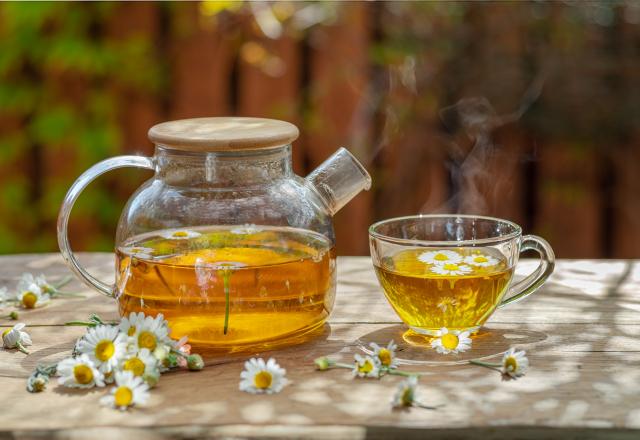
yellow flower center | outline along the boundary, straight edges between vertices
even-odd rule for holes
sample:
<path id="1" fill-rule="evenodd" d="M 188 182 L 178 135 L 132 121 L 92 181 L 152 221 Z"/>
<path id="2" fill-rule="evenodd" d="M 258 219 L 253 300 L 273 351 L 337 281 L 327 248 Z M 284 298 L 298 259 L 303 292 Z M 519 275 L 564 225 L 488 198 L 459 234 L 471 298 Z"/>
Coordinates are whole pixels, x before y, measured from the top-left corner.
<path id="1" fill-rule="evenodd" d="M 172 236 L 178 238 L 183 238 L 188 236 L 188 233 L 185 231 L 177 231 L 173 233 Z"/>
<path id="2" fill-rule="evenodd" d="M 36 305 L 38 299 L 37 295 L 30 291 L 28 291 L 23 295 L 22 300 L 23 305 L 27 308 L 34 308 Z"/>
<path id="3" fill-rule="evenodd" d="M 368 374 L 372 371 L 374 367 L 372 363 L 368 360 L 365 360 L 364 364 L 360 365 L 358 365 L 358 371 L 361 373 Z"/>
<path id="4" fill-rule="evenodd" d="M 115 390 L 114 397 L 115 405 L 121 407 L 125 407 L 131 405 L 133 398 L 133 394 L 130 388 L 124 386 L 120 386 Z"/>
<path id="5" fill-rule="evenodd" d="M 156 349 L 157 343 L 155 335 L 151 332 L 147 331 L 142 331 L 138 337 L 138 344 L 140 348 L 146 348 L 152 351 Z"/>
<path id="6" fill-rule="evenodd" d="M 115 351 L 115 346 L 111 340 L 102 340 L 95 346 L 95 355 L 97 359 L 103 362 L 109 360 L 113 355 Z"/>
<path id="7" fill-rule="evenodd" d="M 381 348 L 378 354 L 378 357 L 382 365 L 386 366 L 390 366 L 392 361 L 392 356 L 391 352 L 387 349 L 385 348 Z"/>
<path id="8" fill-rule="evenodd" d="M 441 342 L 443 347 L 449 350 L 453 350 L 457 348 L 459 342 L 459 338 L 456 335 L 449 333 L 445 334 L 441 337 Z"/>
<path id="9" fill-rule="evenodd" d="M 254 379 L 254 383 L 257 389 L 266 389 L 270 387 L 272 383 L 272 374 L 267 371 L 261 371 L 255 375 Z"/>
<path id="10" fill-rule="evenodd" d="M 482 256 L 478 256 L 474 257 L 473 261 L 477 263 L 485 263 L 489 261 L 486 257 Z"/>
<path id="11" fill-rule="evenodd" d="M 504 362 L 505 369 L 509 371 L 515 372 L 517 369 L 517 361 L 514 356 L 509 356 Z"/>
<path id="12" fill-rule="evenodd" d="M 448 261 L 449 259 L 450 258 L 446 255 L 442 253 L 439 253 L 434 256 L 434 260 L 439 261 Z"/>
<path id="13" fill-rule="evenodd" d="M 445 270 L 451 271 L 455 271 L 459 270 L 459 266 L 456 264 L 451 263 L 447 263 L 443 266 Z"/>
<path id="14" fill-rule="evenodd" d="M 2 334 L 2 338 L 3 337 L 10 333 L 12 329 L 10 328 L 5 330 L 4 330 Z"/>
<path id="15" fill-rule="evenodd" d="M 411 406 L 413 402 L 413 393 L 411 388 L 410 387 L 406 387 L 403 391 L 401 397 L 401 402 L 403 406 Z"/>
<path id="16" fill-rule="evenodd" d="M 137 357 L 132 357 L 134 358 L 128 359 L 124 364 L 122 369 L 130 371 L 136 376 L 142 376 L 145 371 L 145 366 L 144 362 Z"/>
<path id="17" fill-rule="evenodd" d="M 93 373 L 90 367 L 84 364 L 79 364 L 74 367 L 73 374 L 76 382 L 83 385 L 90 384 L 93 379 Z"/>
<path id="18" fill-rule="evenodd" d="M 129 336 L 133 336 L 134 335 L 136 331 L 136 327 L 131 325 L 127 332 L 128 337 Z"/>

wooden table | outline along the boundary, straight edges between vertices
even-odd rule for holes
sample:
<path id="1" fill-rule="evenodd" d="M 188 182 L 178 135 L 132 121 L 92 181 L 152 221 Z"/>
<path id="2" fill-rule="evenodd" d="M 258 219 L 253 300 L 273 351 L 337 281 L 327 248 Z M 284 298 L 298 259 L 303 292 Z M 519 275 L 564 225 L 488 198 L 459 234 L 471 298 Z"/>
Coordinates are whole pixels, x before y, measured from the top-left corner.
<path id="1" fill-rule="evenodd" d="M 314 371 L 313 359 L 324 354 L 350 361 L 360 344 L 375 340 L 382 344 L 392 337 L 401 340 L 404 329 L 382 295 L 367 257 L 344 257 L 338 261 L 339 283 L 336 307 L 323 337 L 307 344 L 275 353 L 292 383 L 279 394 L 255 396 L 237 391 L 243 358 L 211 360 L 202 372 L 177 371 L 163 375 L 147 406 L 123 413 L 99 406 L 104 389 L 86 392 L 61 388 L 53 381 L 45 392 L 31 395 L 25 391 L 25 379 L 38 362 L 53 362 L 68 356 L 75 340 L 84 332 L 84 328 L 62 326 L 65 321 L 85 318 L 93 311 L 108 319 L 117 318 L 115 304 L 75 282 L 69 289 L 85 291 L 85 299 L 57 299 L 45 308 L 22 312 L 19 320 L 26 323 L 34 341 L 29 357 L 15 351 L 0 350 L 0 439 L 48 437 L 55 431 L 58 438 L 208 438 L 212 437 L 399 438 L 570 438 L 640 438 L 640 265 L 632 261 L 600 261 L 586 260 L 560 261 L 551 280 L 530 299 L 497 311 L 484 333 L 493 335 L 474 342 L 474 355 L 483 356 L 498 353 L 513 344 L 527 350 L 532 366 L 529 374 L 517 381 L 502 382 L 497 372 L 470 365 L 444 365 L 411 367 L 429 373 L 419 381 L 424 402 L 442 406 L 435 412 L 418 408 L 393 412 L 388 404 L 401 377 L 387 376 L 379 380 L 353 380 L 348 370 Z M 22 271 L 42 272 L 55 280 L 69 273 L 58 255 L 45 254 L 0 257 L 0 285 L 13 286 Z M 87 254 L 82 257 L 93 272 L 107 280 L 113 271 L 113 256 L 106 254 Z M 530 271 L 536 262 L 524 260 L 518 272 Z M 412 353 L 404 341 L 401 357 Z M 12 325 L 13 321 L 3 320 L 0 326 Z"/>

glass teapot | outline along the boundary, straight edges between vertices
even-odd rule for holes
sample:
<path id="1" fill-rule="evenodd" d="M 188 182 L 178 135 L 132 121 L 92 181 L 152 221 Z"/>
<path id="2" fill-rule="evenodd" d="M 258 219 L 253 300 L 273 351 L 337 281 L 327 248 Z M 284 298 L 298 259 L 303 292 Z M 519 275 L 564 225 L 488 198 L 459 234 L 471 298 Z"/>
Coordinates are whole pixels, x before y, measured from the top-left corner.
<path id="1" fill-rule="evenodd" d="M 163 313 L 169 322 L 173 338 L 185 336 L 199 349 L 228 352 L 287 345 L 300 341 L 321 328 L 333 308 L 336 285 L 336 264 L 332 215 L 362 190 L 370 188 L 371 179 L 364 167 L 343 147 L 304 179 L 292 173 L 291 144 L 298 136 L 298 128 L 287 122 L 261 118 L 221 117 L 179 120 L 157 124 L 149 130 L 149 137 L 156 145 L 154 157 L 118 156 L 98 163 L 81 175 L 69 190 L 62 205 L 58 221 L 58 239 L 61 252 L 69 267 L 86 283 L 106 295 L 116 298 L 121 316 L 140 311 L 148 315 Z M 116 266 L 115 285 L 109 285 L 95 278 L 81 266 L 70 248 L 67 229 L 70 212 L 80 192 L 94 179 L 105 172 L 122 167 L 136 167 L 154 170 L 154 175 L 131 196 L 120 217 L 115 240 Z"/>

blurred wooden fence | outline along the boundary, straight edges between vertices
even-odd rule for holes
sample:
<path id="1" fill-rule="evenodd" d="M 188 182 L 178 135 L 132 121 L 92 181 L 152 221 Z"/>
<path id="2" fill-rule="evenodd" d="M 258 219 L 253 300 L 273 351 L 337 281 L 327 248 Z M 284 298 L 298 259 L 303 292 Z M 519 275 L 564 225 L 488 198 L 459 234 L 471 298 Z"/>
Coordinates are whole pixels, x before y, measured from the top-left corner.
<path id="1" fill-rule="evenodd" d="M 138 33 L 148 34 L 170 61 L 166 93 L 158 95 L 135 90 L 119 91 L 123 152 L 152 153 L 153 147 L 146 138 L 148 128 L 159 121 L 200 116 L 238 115 L 280 118 L 300 125 L 302 136 L 294 145 L 294 169 L 303 176 L 340 146 L 348 146 L 368 167 L 374 179 L 374 189 L 357 197 L 335 217 L 339 254 L 368 254 L 367 226 L 379 219 L 416 213 L 456 211 L 500 216 L 521 223 L 528 233 L 539 233 L 550 241 L 560 257 L 637 257 L 640 246 L 640 151 L 638 134 L 632 135 L 611 155 L 604 149 L 576 149 L 574 145 L 551 138 L 542 138 L 513 123 L 491 130 L 492 147 L 480 168 L 485 177 L 478 183 L 467 184 L 466 177 L 452 179 L 453 172 L 467 173 L 463 160 L 451 153 L 446 146 L 454 141 L 469 153 L 473 143 L 462 135 L 455 139 L 443 128 L 437 111 L 408 107 L 428 115 L 407 126 L 400 124 L 392 131 L 384 105 L 411 101 L 402 90 L 385 92 L 381 98 L 371 91 L 389 85 L 389 71 L 371 61 L 371 48 L 380 37 L 383 8 L 376 4 L 350 3 L 340 5 L 336 22 L 315 26 L 301 38 L 285 34 L 276 40 L 265 37 L 251 20 L 238 20 L 221 27 L 203 21 L 197 2 L 170 9 L 170 17 L 152 2 L 118 4 L 119 13 L 108 30 L 115 39 Z M 512 37 L 491 39 L 492 51 L 510 51 L 527 44 L 517 28 L 509 28 L 508 12 L 493 5 L 491 21 L 501 20 L 502 32 Z M 88 216 L 73 223 L 75 248 L 86 248 L 86 235 L 102 233 Z M 27 173 L 66 173 L 63 157 L 46 157 L 44 169 L 22 169 Z M 135 186 L 112 182 L 113 189 L 123 200 Z M 265 49 L 275 64 L 276 74 L 269 74 L 261 63 Z M 634 72 L 628 80 L 638 80 Z"/>

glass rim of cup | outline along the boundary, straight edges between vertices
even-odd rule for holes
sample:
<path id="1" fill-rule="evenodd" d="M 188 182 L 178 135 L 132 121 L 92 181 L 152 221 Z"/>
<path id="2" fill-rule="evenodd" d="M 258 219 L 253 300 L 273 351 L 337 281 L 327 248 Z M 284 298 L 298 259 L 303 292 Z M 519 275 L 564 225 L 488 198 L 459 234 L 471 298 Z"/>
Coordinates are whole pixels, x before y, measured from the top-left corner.
<path id="1" fill-rule="evenodd" d="M 509 241 L 522 235 L 522 228 L 517 224 L 511 221 L 495 217 L 469 214 L 419 214 L 415 215 L 396 217 L 379 221 L 371 225 L 368 230 L 369 237 L 388 242 L 407 245 L 407 244 L 432 247 L 434 246 L 443 247 L 454 247 L 496 244 Z M 507 234 L 477 239 L 459 240 L 432 240 L 414 239 L 394 237 L 377 232 L 376 229 L 381 226 L 394 222 L 415 219 L 438 219 L 436 218 L 469 219 L 479 219 L 502 223 L 511 227 L 513 231 Z"/>

